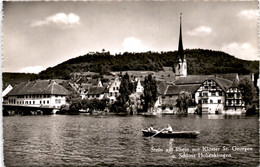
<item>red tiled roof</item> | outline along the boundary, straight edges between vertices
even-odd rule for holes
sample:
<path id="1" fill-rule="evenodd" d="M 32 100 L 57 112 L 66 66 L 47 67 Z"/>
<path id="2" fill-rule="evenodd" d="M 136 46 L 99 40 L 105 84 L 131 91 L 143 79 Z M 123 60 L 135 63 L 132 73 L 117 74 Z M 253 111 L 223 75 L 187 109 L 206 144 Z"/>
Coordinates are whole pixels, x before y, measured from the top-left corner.
<path id="1" fill-rule="evenodd" d="M 69 91 L 54 81 L 48 80 L 35 80 L 37 81 L 27 82 L 23 82 L 13 88 L 8 94 L 9 95 L 21 95 L 38 94 L 45 94 L 62 95 L 68 95 L 69 93 Z"/>

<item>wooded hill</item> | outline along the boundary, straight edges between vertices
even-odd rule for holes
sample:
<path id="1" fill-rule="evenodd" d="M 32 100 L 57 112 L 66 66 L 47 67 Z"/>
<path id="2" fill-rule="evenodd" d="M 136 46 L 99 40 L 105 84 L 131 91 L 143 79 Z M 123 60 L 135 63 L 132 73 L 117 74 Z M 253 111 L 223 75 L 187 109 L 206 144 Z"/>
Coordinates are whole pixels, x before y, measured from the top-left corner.
<path id="1" fill-rule="evenodd" d="M 70 79 L 70 72 L 84 72 L 88 71 L 97 72 L 101 74 L 101 75 L 113 71 L 127 71 L 131 70 L 142 71 L 158 71 L 163 70 L 163 66 L 167 66 L 172 67 L 177 57 L 177 50 L 172 52 L 155 52 L 133 53 L 126 52 L 122 54 L 111 55 L 109 52 L 98 52 L 81 56 L 74 58 L 68 60 L 56 66 L 48 68 L 37 75 L 31 74 L 25 74 L 3 73 L 3 83 L 11 83 L 8 81 L 17 81 L 39 79 Z M 184 52 L 187 59 L 188 75 L 202 75 L 228 73 L 235 73 L 244 74 L 255 73 L 259 73 L 259 61 L 250 61 L 242 60 L 223 52 L 219 51 L 208 50 L 198 49 L 186 49 Z"/>
<path id="2" fill-rule="evenodd" d="M 48 68 L 40 73 L 39 77 L 44 79 L 47 78 L 61 78 L 65 79 L 69 77 L 70 72 L 83 72 L 87 71 L 98 72 L 102 74 L 112 71 L 125 71 L 129 70 L 144 71 L 159 71 L 163 69 L 163 66 L 172 66 L 176 60 L 177 55 L 177 51 L 172 52 L 155 52 L 133 53 L 126 52 L 122 54 L 111 55 L 109 52 L 103 52 L 101 53 L 97 52 L 93 54 L 88 54 L 71 59 L 64 62 L 52 68 Z M 188 49 L 184 51 L 187 59 L 188 75 L 210 74 L 231 73 L 247 74 L 252 73 L 258 73 L 259 67 L 259 61 L 250 61 L 242 60 L 230 55 L 220 51 L 216 51 L 199 49 Z"/>

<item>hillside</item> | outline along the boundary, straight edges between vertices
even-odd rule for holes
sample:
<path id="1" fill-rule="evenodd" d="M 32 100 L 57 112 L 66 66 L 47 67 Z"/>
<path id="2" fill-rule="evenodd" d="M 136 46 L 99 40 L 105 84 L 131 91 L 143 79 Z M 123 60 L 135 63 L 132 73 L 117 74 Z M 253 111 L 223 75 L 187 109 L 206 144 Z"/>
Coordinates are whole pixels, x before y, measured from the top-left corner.
<path id="1" fill-rule="evenodd" d="M 7 72 L 9 73 L 3 73 L 2 78 L 3 76 L 3 89 L 4 89 L 9 85 L 7 84 L 11 84 L 13 86 L 19 84 L 21 82 L 33 80 L 38 78 L 38 75 L 37 74 L 33 74 L 19 73 L 11 73 Z"/>
<path id="2" fill-rule="evenodd" d="M 144 71 L 158 71 L 162 70 L 163 66 L 172 66 L 176 59 L 177 55 L 177 51 L 172 52 L 162 52 L 160 53 L 156 52 L 134 53 L 130 53 L 126 52 L 122 54 L 111 55 L 109 52 L 98 53 L 92 54 L 88 54 L 71 59 L 64 62 L 54 67 L 46 69 L 38 75 L 42 78 L 69 78 L 70 72 L 80 72 L 91 71 L 95 72 L 104 73 L 112 71 L 125 71 L 129 70 Z M 187 58 L 188 70 L 189 75 L 209 74 L 224 73 L 237 73 L 241 74 L 258 73 L 259 67 L 258 61 L 250 61 L 242 60 L 230 55 L 223 52 L 217 51 L 198 49 L 188 49 L 184 51 Z"/>
<path id="3" fill-rule="evenodd" d="M 64 62 L 54 67 L 50 67 L 38 74 L 10 73 L 3 73 L 3 81 L 4 87 L 8 83 L 15 84 L 24 81 L 38 79 L 52 79 L 56 78 L 63 79 L 70 79 L 70 72 L 85 72 L 89 71 L 96 72 L 100 73 L 101 75 L 113 71 L 162 71 L 164 66 L 168 67 L 172 67 L 174 62 L 176 61 L 177 51 L 172 52 L 156 52 L 134 53 L 130 53 L 126 52 L 122 54 L 111 55 L 109 52 L 103 52 L 101 53 L 97 52 L 93 54 L 88 54 L 71 59 Z M 223 52 L 217 51 L 198 49 L 188 49 L 184 51 L 187 58 L 188 70 L 188 75 L 195 75 L 229 73 L 238 73 L 240 74 L 259 73 L 259 61 L 250 61 L 242 60 L 230 55 Z"/>

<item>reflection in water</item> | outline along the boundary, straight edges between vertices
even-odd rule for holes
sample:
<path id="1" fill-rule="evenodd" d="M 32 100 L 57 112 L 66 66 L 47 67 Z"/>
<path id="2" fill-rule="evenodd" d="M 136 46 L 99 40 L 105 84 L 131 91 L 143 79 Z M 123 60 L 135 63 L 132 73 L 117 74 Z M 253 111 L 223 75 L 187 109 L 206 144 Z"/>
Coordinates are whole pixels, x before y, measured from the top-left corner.
<path id="1" fill-rule="evenodd" d="M 131 165 L 135 166 L 142 165 L 179 165 L 183 166 L 192 165 L 205 165 L 207 166 L 219 164 L 228 166 L 232 165 L 251 166 L 257 166 L 259 154 L 258 151 L 259 147 L 258 140 L 258 118 L 254 117 L 217 115 L 217 116 L 208 115 L 196 116 L 198 115 L 180 116 L 175 115 L 158 117 L 145 117 L 139 116 L 123 117 L 109 116 L 101 117 L 79 116 L 57 115 L 52 115 L 48 116 L 16 116 L 3 118 L 4 134 L 4 157 L 6 166 L 62 166 L 97 165 L 101 166 L 108 165 L 115 165 L 120 166 Z M 199 153 L 202 146 L 213 147 L 221 147 L 225 146 L 230 148 L 233 146 L 254 148 L 250 151 L 244 152 L 230 150 L 226 152 L 231 154 L 232 158 L 202 158 L 204 159 L 191 158 L 179 159 L 174 157 L 184 152 L 176 152 L 176 147 L 190 150 L 185 152 L 187 154 Z M 200 135 L 195 139 L 183 139 L 179 138 L 171 139 L 143 137 L 141 129 L 151 126 L 152 123 L 156 129 L 163 129 L 168 123 L 172 126 L 174 131 L 189 130 L 200 130 Z M 191 152 L 192 148 L 194 152 Z"/>

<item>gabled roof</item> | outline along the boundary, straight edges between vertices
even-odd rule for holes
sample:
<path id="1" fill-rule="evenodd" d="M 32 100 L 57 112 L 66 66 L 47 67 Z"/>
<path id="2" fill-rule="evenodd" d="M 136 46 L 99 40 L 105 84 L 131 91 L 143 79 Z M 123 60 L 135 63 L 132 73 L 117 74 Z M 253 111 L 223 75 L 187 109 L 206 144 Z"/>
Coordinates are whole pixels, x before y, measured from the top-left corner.
<path id="1" fill-rule="evenodd" d="M 94 86 L 98 85 L 99 79 L 90 79 L 86 82 L 89 84 L 96 85 Z"/>
<path id="2" fill-rule="evenodd" d="M 192 94 L 199 88 L 200 84 L 195 84 L 193 85 L 173 85 L 169 86 L 167 91 L 166 94 L 167 95 L 179 95 L 180 93 L 180 92 L 184 91 Z"/>
<path id="3" fill-rule="evenodd" d="M 106 87 L 104 87 L 92 86 L 91 88 L 90 86 L 88 93 L 86 94 L 91 95 L 99 95 L 105 92 Z"/>
<path id="4" fill-rule="evenodd" d="M 166 83 L 162 82 L 161 83 L 157 85 L 157 90 L 158 94 L 162 95 L 166 93 L 166 88 L 167 90 L 168 86 Z"/>
<path id="5" fill-rule="evenodd" d="M 238 86 L 238 81 L 235 80 L 230 87 L 231 88 L 237 88 Z"/>
<path id="6" fill-rule="evenodd" d="M 221 78 L 214 78 L 216 79 L 212 79 L 214 80 L 218 83 L 220 87 L 222 87 L 223 90 L 227 90 L 232 84 L 233 82 L 229 80 Z"/>
<path id="7" fill-rule="evenodd" d="M 54 81 L 50 80 L 35 80 L 37 81 L 27 82 L 23 82 L 18 85 L 11 90 L 8 94 L 9 95 L 23 95 L 38 94 L 42 94 L 61 95 L 68 95 L 69 93 L 69 91 Z"/>
<path id="8" fill-rule="evenodd" d="M 201 84 L 210 77 L 215 77 L 212 75 L 189 75 L 185 77 L 181 77 L 179 78 L 175 81 L 175 85 L 179 85 L 194 84 Z"/>
<path id="9" fill-rule="evenodd" d="M 227 74 L 218 74 L 216 75 L 219 79 L 220 78 L 226 79 L 232 81 L 239 79 L 240 78 L 236 78 L 238 77 L 238 73 L 231 73 Z"/>
<path id="10" fill-rule="evenodd" d="M 251 75 L 239 75 L 239 78 L 240 80 L 247 79 L 251 81 L 252 80 Z"/>

